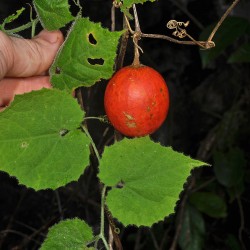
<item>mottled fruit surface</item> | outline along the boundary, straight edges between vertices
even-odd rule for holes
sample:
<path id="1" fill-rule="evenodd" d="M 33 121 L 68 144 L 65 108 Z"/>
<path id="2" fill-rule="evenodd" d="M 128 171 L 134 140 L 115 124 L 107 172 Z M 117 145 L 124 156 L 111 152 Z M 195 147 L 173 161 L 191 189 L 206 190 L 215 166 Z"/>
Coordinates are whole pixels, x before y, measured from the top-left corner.
<path id="1" fill-rule="evenodd" d="M 154 132 L 161 126 L 167 115 L 169 107 L 169 92 L 166 83 L 161 75 L 156 71 L 150 67 L 141 65 L 140 67 L 128 66 L 121 69 L 112 77 L 108 84 L 105 92 L 104 103 L 107 116 L 114 127 L 123 134 L 128 136 L 135 137 L 145 136 Z"/>

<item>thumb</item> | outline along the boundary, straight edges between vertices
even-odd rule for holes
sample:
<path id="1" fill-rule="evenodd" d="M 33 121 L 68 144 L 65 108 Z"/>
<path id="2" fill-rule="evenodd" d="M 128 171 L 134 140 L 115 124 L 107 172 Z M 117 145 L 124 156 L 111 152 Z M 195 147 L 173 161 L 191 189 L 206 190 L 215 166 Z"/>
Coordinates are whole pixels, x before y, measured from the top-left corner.
<path id="1" fill-rule="evenodd" d="M 9 37 L 2 33 L 0 37 L 1 38 L 0 45 L 1 54 L 4 55 L 5 73 L 4 70 L 2 76 L 25 77 L 43 74 L 45 72 L 49 69 L 60 46 L 63 42 L 63 34 L 59 31 L 54 31 L 50 32 L 44 30 L 32 39 L 25 39 L 13 37 Z M 0 78 L 2 72 L 0 67 Z M 1 62 L 0 66 L 3 65 L 3 62 Z"/>

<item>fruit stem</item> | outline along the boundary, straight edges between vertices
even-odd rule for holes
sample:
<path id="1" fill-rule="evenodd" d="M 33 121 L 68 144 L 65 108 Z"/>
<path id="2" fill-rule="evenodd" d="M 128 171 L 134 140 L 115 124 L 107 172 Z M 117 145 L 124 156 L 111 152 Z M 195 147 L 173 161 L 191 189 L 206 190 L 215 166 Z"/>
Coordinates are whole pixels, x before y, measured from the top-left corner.
<path id="1" fill-rule="evenodd" d="M 134 59 L 132 65 L 135 67 L 140 67 L 141 63 L 140 62 L 140 55 L 139 51 L 140 47 L 139 48 L 138 41 L 140 40 L 141 32 L 135 32 L 134 36 L 133 34 L 134 50 Z"/>
<path id="2" fill-rule="evenodd" d="M 134 60 L 132 64 L 135 67 L 140 67 L 140 59 L 139 61 L 140 55 L 139 50 L 141 50 L 143 52 L 141 48 L 139 47 L 138 42 L 141 38 L 141 34 L 142 34 L 140 27 L 138 16 L 135 4 L 133 4 L 133 8 L 135 23 L 135 33 L 133 34 L 134 50 Z"/>

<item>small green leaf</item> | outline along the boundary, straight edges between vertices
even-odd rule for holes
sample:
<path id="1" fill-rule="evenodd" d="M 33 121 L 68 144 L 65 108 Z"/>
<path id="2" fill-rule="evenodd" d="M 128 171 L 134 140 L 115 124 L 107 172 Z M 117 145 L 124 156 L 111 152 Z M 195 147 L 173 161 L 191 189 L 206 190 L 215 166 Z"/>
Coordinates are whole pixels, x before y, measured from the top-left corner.
<path id="1" fill-rule="evenodd" d="M 232 148 L 229 152 L 225 153 L 220 152 L 216 152 L 214 156 L 214 169 L 217 180 L 223 185 L 227 187 L 237 186 L 239 183 L 243 181 L 244 169 L 246 165 L 246 163 L 244 155 L 241 150 L 237 148 Z"/>
<path id="2" fill-rule="evenodd" d="M 113 216 L 126 226 L 133 224 L 137 226 L 151 226 L 152 224 L 164 219 L 164 217 L 174 212 L 176 202 L 179 198 L 179 194 L 183 190 L 183 186 L 192 169 L 199 166 L 206 165 L 202 162 L 190 158 L 180 153 L 175 152 L 171 147 L 164 147 L 159 144 L 152 141 L 147 137 L 132 139 L 125 139 L 105 149 L 100 164 L 100 171 L 99 176 L 101 181 L 107 186 L 113 187 L 108 193 L 106 202 Z"/>
<path id="3" fill-rule="evenodd" d="M 249 63 L 250 61 L 250 43 L 248 43 L 243 45 L 235 51 L 230 57 L 228 61 L 230 63 Z"/>
<path id="4" fill-rule="evenodd" d="M 69 8 L 68 0 L 52 0 L 54 1 L 46 0 L 33 0 L 35 8 L 40 20 L 43 27 L 44 28 L 48 30 L 56 30 L 60 28 L 65 26 L 68 23 L 75 19 L 74 18 L 71 14 Z"/>
<path id="5" fill-rule="evenodd" d="M 26 8 L 22 8 L 18 10 L 17 9 L 16 13 L 11 15 L 4 19 L 4 22 L 3 20 L 2 26 L 4 26 L 4 25 L 12 22 L 18 18 L 23 12 L 25 9 Z"/>
<path id="6" fill-rule="evenodd" d="M 120 3 L 122 3 L 121 7 L 121 11 L 125 14 L 130 18 L 132 18 L 131 14 L 129 12 L 129 8 L 131 8 L 133 4 L 142 4 L 148 1 L 153 2 L 157 0 L 118 0 L 115 2 Z"/>
<path id="7" fill-rule="evenodd" d="M 216 218 L 223 218 L 227 216 L 227 207 L 225 201 L 219 196 L 213 193 L 207 192 L 197 192 L 190 195 L 189 200 L 197 209 L 211 217 Z"/>
<path id="8" fill-rule="evenodd" d="M 15 97 L 15 99 L 9 108 L 0 113 L 0 170 L 4 171 L 17 178 L 20 183 L 37 190 L 50 188 L 55 189 L 68 183 L 77 180 L 89 162 L 89 146 L 90 142 L 86 135 L 78 129 L 82 121 L 84 115 L 76 101 L 67 93 L 57 90 L 52 90 L 45 89 L 33 92 Z"/>
<path id="9" fill-rule="evenodd" d="M 113 73 L 113 66 L 116 55 L 116 52 L 119 38 L 123 32 L 111 32 L 108 30 L 101 27 L 100 23 L 93 23 L 87 18 L 78 18 L 74 24 L 60 52 L 50 70 L 51 77 L 51 81 L 54 87 L 60 89 L 64 89 L 71 92 L 74 89 L 80 86 L 84 86 L 88 87 L 93 85 L 102 79 L 109 79 Z"/>
<path id="10" fill-rule="evenodd" d="M 85 222 L 79 219 L 69 219 L 60 222 L 49 229 L 49 231 L 47 237 L 41 247 L 40 250 L 84 250 L 94 249 L 86 246 L 94 240 L 94 238 L 92 230 Z"/>
<path id="11" fill-rule="evenodd" d="M 242 250 L 241 246 L 238 240 L 234 235 L 230 234 L 229 234 L 226 239 L 225 241 L 227 249 L 230 250 Z"/>
<path id="12" fill-rule="evenodd" d="M 238 17 L 228 17 L 223 23 L 219 29 L 214 37 L 213 41 L 214 41 L 216 46 L 214 48 L 207 50 L 200 50 L 200 55 L 202 60 L 202 64 L 204 68 L 205 67 L 212 61 L 218 57 L 228 46 L 232 44 L 241 36 L 245 34 L 250 25 L 247 19 L 242 18 Z M 205 29 L 202 33 L 200 37 L 200 40 L 207 40 L 215 24 L 211 25 Z"/>
<path id="13" fill-rule="evenodd" d="M 198 210 L 193 207 L 189 205 L 187 205 L 184 211 L 182 223 L 182 225 L 178 242 L 182 250 L 198 250 L 203 249 L 204 243 L 204 238 L 206 230 L 205 229 L 205 223 L 202 215 Z"/>

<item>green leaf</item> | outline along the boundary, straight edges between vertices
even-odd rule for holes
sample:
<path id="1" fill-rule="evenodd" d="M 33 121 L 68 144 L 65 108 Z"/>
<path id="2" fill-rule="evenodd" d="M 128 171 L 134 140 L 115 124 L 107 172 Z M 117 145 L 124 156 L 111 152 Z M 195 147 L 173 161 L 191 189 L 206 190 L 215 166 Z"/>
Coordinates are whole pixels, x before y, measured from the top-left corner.
<path id="1" fill-rule="evenodd" d="M 206 232 L 205 227 L 205 223 L 202 215 L 198 210 L 193 207 L 189 205 L 187 205 L 184 211 L 182 223 L 182 225 L 178 242 L 182 250 L 198 250 L 203 249 L 204 241 L 204 237 Z"/>
<path id="2" fill-rule="evenodd" d="M 116 1 L 119 5 L 119 3 L 122 3 L 121 7 L 121 11 L 125 14 L 130 18 L 132 18 L 131 14 L 129 12 L 129 8 L 131 8 L 133 4 L 142 4 L 149 1 L 152 2 L 157 1 L 155 0 L 118 0 Z"/>
<path id="3" fill-rule="evenodd" d="M 205 67 L 212 61 L 222 54 L 222 53 L 229 45 L 233 44 L 236 40 L 237 39 L 244 34 L 245 34 L 247 29 L 250 25 L 247 19 L 242 18 L 238 17 L 228 17 L 223 23 L 219 29 L 214 37 L 213 41 L 214 41 L 216 46 L 214 48 L 207 50 L 200 50 L 200 54 L 202 62 L 203 67 Z M 215 24 L 213 24 L 206 28 L 202 33 L 200 37 L 200 40 L 207 40 Z"/>
<path id="4" fill-rule="evenodd" d="M 79 219 L 69 219 L 60 222 L 49 229 L 49 231 L 47 237 L 42 245 L 40 249 L 43 250 L 81 250 L 94 249 L 86 246 L 95 239 L 94 238 L 92 230 L 85 222 Z"/>
<path id="5" fill-rule="evenodd" d="M 90 142 L 86 135 L 78 129 L 80 125 L 84 115 L 76 101 L 67 93 L 57 90 L 52 90 L 45 89 L 33 92 L 15 97 L 15 99 L 9 108 L 0 113 L 0 170 L 4 171 L 17 178 L 20 183 L 37 190 L 50 188 L 55 189 L 68 183 L 77 180 L 89 162 L 89 146 Z"/>
<path id="6" fill-rule="evenodd" d="M 179 194 L 183 190 L 183 186 L 192 169 L 199 166 L 206 165 L 202 162 L 190 158 L 174 151 L 169 147 L 164 147 L 159 144 L 152 141 L 147 137 L 132 139 L 125 139 L 105 149 L 100 164 L 100 169 L 99 178 L 106 186 L 113 187 L 108 193 L 106 202 L 113 216 L 126 226 L 133 224 L 137 226 L 151 226 L 152 224 L 164 219 L 164 217 L 174 212 L 176 202 L 179 198 Z"/>
<path id="7" fill-rule="evenodd" d="M 237 186 L 239 183 L 243 181 L 244 171 L 246 164 L 245 158 L 243 153 L 240 149 L 236 148 L 231 148 L 227 153 L 217 152 L 215 153 L 214 158 L 214 167 L 215 175 L 218 181 L 223 185 L 227 187 Z"/>
<path id="8" fill-rule="evenodd" d="M 78 18 L 74 24 L 60 52 L 50 70 L 51 77 L 51 81 L 54 87 L 60 89 L 64 89 L 71 92 L 74 89 L 80 86 L 84 86 L 88 87 L 93 85 L 102 79 L 109 79 L 113 73 L 113 66 L 116 55 L 116 52 L 119 38 L 123 32 L 111 32 L 101 27 L 100 23 L 93 23 L 87 18 Z"/>
<path id="9" fill-rule="evenodd" d="M 223 218 L 227 216 L 227 207 L 225 201 L 219 196 L 213 193 L 207 192 L 197 192 L 190 195 L 189 200 L 197 209 L 211 217 L 216 218 Z"/>
<path id="10" fill-rule="evenodd" d="M 34 0 L 34 5 L 37 13 L 39 17 L 41 23 L 43 27 L 44 28 L 48 30 L 56 30 L 60 28 L 65 26 L 68 23 L 75 19 L 71 14 L 69 8 L 68 0 L 52 0 L 54 1 L 46 0 Z"/>
<path id="11" fill-rule="evenodd" d="M 4 19 L 4 22 L 3 20 L 2 26 L 4 26 L 4 25 L 12 22 L 18 18 L 23 12 L 25 9 L 26 8 L 22 8 L 18 10 L 17 9 L 16 13 L 11 15 Z"/>
<path id="12" fill-rule="evenodd" d="M 235 51 L 230 57 L 228 61 L 230 63 L 249 63 L 250 61 L 250 43 L 248 43 L 243 45 Z"/>
<path id="13" fill-rule="evenodd" d="M 240 243 L 239 243 L 237 238 L 234 235 L 230 234 L 229 234 L 226 239 L 225 244 L 226 242 L 226 246 L 228 250 L 240 250 L 242 249 Z"/>

